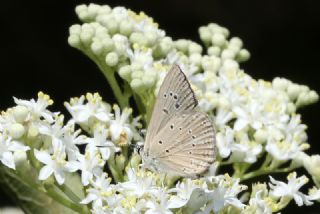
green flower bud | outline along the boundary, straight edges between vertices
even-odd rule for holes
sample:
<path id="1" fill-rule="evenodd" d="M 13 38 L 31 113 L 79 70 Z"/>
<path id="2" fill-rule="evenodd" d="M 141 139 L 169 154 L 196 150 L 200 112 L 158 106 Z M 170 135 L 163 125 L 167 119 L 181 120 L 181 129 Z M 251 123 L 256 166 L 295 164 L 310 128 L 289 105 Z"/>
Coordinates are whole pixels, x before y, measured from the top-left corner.
<path id="1" fill-rule="evenodd" d="M 202 59 L 202 55 L 198 53 L 194 53 L 189 56 L 191 57 L 189 57 L 191 62 L 198 66 L 200 66 Z"/>
<path id="2" fill-rule="evenodd" d="M 37 127 L 33 125 L 29 127 L 27 135 L 29 139 L 30 138 L 31 139 L 37 137 L 39 135 L 39 131 Z"/>
<path id="3" fill-rule="evenodd" d="M 132 71 L 130 65 L 124 65 L 126 66 L 122 66 L 119 70 L 119 73 L 120 77 L 128 81 L 132 80 L 131 79 L 131 73 Z"/>
<path id="4" fill-rule="evenodd" d="M 88 9 L 86 5 L 82 4 L 82 5 L 77 6 L 75 10 L 80 20 L 84 22 L 88 22 L 92 19 L 91 14 L 88 13 Z"/>
<path id="5" fill-rule="evenodd" d="M 168 54 L 173 47 L 173 42 L 171 38 L 169 37 L 165 37 L 160 43 L 160 45 L 159 45 L 161 53 L 163 56 Z"/>
<path id="6" fill-rule="evenodd" d="M 135 91 L 139 93 L 140 92 L 144 89 L 144 87 L 143 83 L 141 79 L 133 79 L 130 83 L 131 88 Z"/>
<path id="7" fill-rule="evenodd" d="M 78 34 L 78 36 L 81 32 L 81 26 L 78 24 L 74 24 L 76 25 L 71 25 L 73 26 L 69 27 L 69 34 Z"/>
<path id="8" fill-rule="evenodd" d="M 190 41 L 189 41 L 185 39 L 180 39 L 176 41 L 175 42 L 175 47 L 179 50 L 185 53 L 187 53 Z"/>
<path id="9" fill-rule="evenodd" d="M 222 47 L 226 42 L 226 40 L 225 36 L 221 33 L 217 33 L 212 36 L 212 40 L 211 41 L 214 46 Z"/>
<path id="10" fill-rule="evenodd" d="M 88 45 L 90 44 L 93 36 L 93 33 L 89 31 L 82 31 L 80 35 L 80 38 L 83 44 Z"/>
<path id="11" fill-rule="evenodd" d="M 219 47 L 215 46 L 212 46 L 208 48 L 208 55 L 211 56 L 219 56 L 221 52 L 221 49 Z"/>
<path id="12" fill-rule="evenodd" d="M 295 103 L 289 102 L 287 105 L 286 111 L 289 115 L 295 113 L 296 111 L 296 105 L 294 104 Z"/>
<path id="13" fill-rule="evenodd" d="M 92 18 L 95 18 L 99 11 L 100 7 L 101 6 L 93 3 L 90 3 L 88 6 L 87 10 L 89 14 Z"/>
<path id="14" fill-rule="evenodd" d="M 110 19 L 106 22 L 106 26 L 107 28 L 109 33 L 112 35 L 116 34 L 119 30 L 119 25 L 116 20 L 112 19 Z"/>
<path id="15" fill-rule="evenodd" d="M 202 52 L 202 47 L 198 44 L 194 42 L 192 42 L 189 44 L 188 51 L 189 55 L 191 55 L 193 53 L 197 53 L 201 54 Z"/>
<path id="16" fill-rule="evenodd" d="M 229 45 L 232 46 L 237 46 L 240 50 L 242 48 L 243 44 L 242 40 L 238 37 L 232 37 L 229 42 Z"/>
<path id="17" fill-rule="evenodd" d="M 230 34 L 229 30 L 227 28 L 223 27 L 222 26 L 221 31 L 224 35 L 227 39 L 228 38 Z"/>
<path id="18" fill-rule="evenodd" d="M 121 155 L 116 155 L 115 160 L 116 158 L 116 164 L 117 168 L 121 171 L 124 169 L 125 165 L 125 160 L 126 160 L 123 154 L 119 154 Z"/>
<path id="19" fill-rule="evenodd" d="M 24 126 L 19 123 L 15 123 L 11 125 L 10 126 L 8 130 L 10 135 L 13 139 L 18 139 L 24 135 L 25 131 L 25 130 Z"/>
<path id="20" fill-rule="evenodd" d="M 103 39 L 102 41 L 103 47 L 105 52 L 109 52 L 114 50 L 115 46 L 114 41 L 110 38 L 106 37 L 108 38 Z"/>
<path id="21" fill-rule="evenodd" d="M 238 54 L 237 57 L 237 61 L 242 62 L 246 61 L 250 59 L 250 53 L 249 51 L 245 49 L 241 49 Z"/>
<path id="22" fill-rule="evenodd" d="M 226 50 L 223 50 L 221 54 L 221 58 L 225 60 L 226 59 L 234 59 L 235 58 L 235 54 L 234 51 L 233 51 L 229 49 L 224 49 Z"/>
<path id="23" fill-rule="evenodd" d="M 145 45 L 146 47 L 147 43 L 147 40 L 143 34 L 138 32 L 133 32 L 130 36 L 129 41 L 134 44 L 136 43 L 141 45 Z"/>
<path id="24" fill-rule="evenodd" d="M 132 23 L 126 20 L 122 20 L 124 21 L 121 21 L 120 26 L 120 33 L 126 36 L 129 36 L 133 31 L 134 27 Z"/>
<path id="25" fill-rule="evenodd" d="M 103 44 L 100 42 L 96 41 L 91 44 L 91 48 L 92 52 L 96 55 L 100 55 L 103 51 Z"/>
<path id="26" fill-rule="evenodd" d="M 157 41 L 158 37 L 156 33 L 154 32 L 148 32 L 145 34 L 146 40 L 147 38 L 147 43 L 149 47 L 154 46 Z"/>
<path id="27" fill-rule="evenodd" d="M 290 81 L 288 81 L 288 80 L 284 78 L 277 77 L 273 79 L 272 84 L 273 88 L 277 89 L 278 90 L 283 90 L 283 91 L 287 90 L 287 88 L 290 83 Z"/>
<path id="28" fill-rule="evenodd" d="M 139 154 L 135 153 L 133 153 L 131 157 L 130 162 L 127 166 L 128 167 L 132 167 L 136 169 L 138 168 L 141 161 L 141 156 Z"/>
<path id="29" fill-rule="evenodd" d="M 266 142 L 268 138 L 268 134 L 265 130 L 261 129 L 257 130 L 254 134 L 254 138 L 259 144 L 264 143 Z"/>
<path id="30" fill-rule="evenodd" d="M 209 45 L 211 42 L 212 35 L 210 31 L 207 27 L 200 27 L 199 30 L 200 39 L 205 43 L 203 44 Z"/>
<path id="31" fill-rule="evenodd" d="M 119 59 L 118 55 L 114 52 L 111 52 L 107 54 L 105 60 L 106 64 L 111 67 L 112 67 L 118 64 L 119 60 Z"/>
<path id="32" fill-rule="evenodd" d="M 319 100 L 319 96 L 316 92 L 312 90 L 312 91 L 309 92 L 309 102 L 310 104 L 313 103 L 317 102 Z"/>
<path id="33" fill-rule="evenodd" d="M 219 31 L 220 27 L 220 26 L 215 23 L 211 23 L 209 24 L 208 25 L 208 29 L 212 32 L 216 32 L 218 28 Z"/>
<path id="34" fill-rule="evenodd" d="M 87 6 L 84 4 L 80 4 L 82 5 L 77 5 L 75 9 L 76 14 L 79 14 L 80 12 L 87 11 Z"/>
<path id="35" fill-rule="evenodd" d="M 138 71 L 133 71 L 131 74 L 131 78 L 134 79 L 140 79 L 144 76 L 144 72 L 140 70 L 136 70 Z"/>
<path id="36" fill-rule="evenodd" d="M 99 13 L 100 14 L 108 14 L 112 11 L 111 10 L 110 6 L 106 5 L 102 5 L 104 6 L 100 6 Z"/>
<path id="37" fill-rule="evenodd" d="M 287 93 L 288 93 L 290 99 L 293 100 L 297 99 L 297 98 L 299 95 L 301 91 L 300 88 L 300 86 L 296 84 L 290 84 L 287 89 Z M 305 94 L 303 94 L 303 96 L 307 95 Z M 304 97 L 303 97 L 300 98 L 304 99 Z"/>
<path id="38" fill-rule="evenodd" d="M 14 153 L 14 161 L 17 167 L 18 166 L 25 166 L 26 163 L 28 163 L 27 158 L 27 153 L 24 151 L 17 151 L 15 152 Z"/>
<path id="39" fill-rule="evenodd" d="M 139 71 L 140 70 L 141 71 L 143 69 L 141 64 L 136 62 L 132 62 L 131 65 L 131 70 L 134 71 Z"/>
<path id="40" fill-rule="evenodd" d="M 156 82 L 156 74 L 152 73 L 147 73 L 142 77 L 142 81 L 144 85 L 148 88 L 150 88 L 154 86 Z"/>
<path id="41" fill-rule="evenodd" d="M 24 106 L 19 106 L 19 105 L 13 108 L 13 116 L 16 122 L 21 123 L 23 123 L 26 119 L 29 113 L 28 108 Z"/>

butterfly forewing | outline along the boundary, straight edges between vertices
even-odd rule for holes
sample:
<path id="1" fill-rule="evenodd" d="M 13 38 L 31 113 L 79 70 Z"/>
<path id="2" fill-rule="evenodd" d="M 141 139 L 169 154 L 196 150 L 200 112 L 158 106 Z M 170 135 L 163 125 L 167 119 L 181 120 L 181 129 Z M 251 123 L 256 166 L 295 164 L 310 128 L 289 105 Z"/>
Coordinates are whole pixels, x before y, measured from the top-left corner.
<path id="1" fill-rule="evenodd" d="M 145 143 L 144 147 L 144 151 L 148 150 L 151 142 L 155 135 L 165 126 L 172 116 L 180 113 L 181 112 L 185 112 L 193 110 L 197 105 L 197 101 L 195 97 L 194 93 L 185 75 L 181 70 L 178 65 L 173 65 L 169 72 L 167 74 L 160 88 L 149 125 Z"/>
<path id="2" fill-rule="evenodd" d="M 208 169 L 215 159 L 215 136 L 213 126 L 210 120 L 206 114 L 200 112 L 192 111 L 173 116 L 153 139 L 150 145 L 149 155 L 159 162 L 160 171 L 169 171 L 178 175 L 193 177 L 202 173 Z"/>

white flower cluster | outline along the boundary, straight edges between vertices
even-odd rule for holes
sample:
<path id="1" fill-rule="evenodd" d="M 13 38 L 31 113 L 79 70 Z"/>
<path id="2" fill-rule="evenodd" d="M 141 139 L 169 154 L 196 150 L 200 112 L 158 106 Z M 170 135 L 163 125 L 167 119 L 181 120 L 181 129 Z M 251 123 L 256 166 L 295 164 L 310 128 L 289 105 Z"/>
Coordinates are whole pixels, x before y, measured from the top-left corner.
<path id="1" fill-rule="evenodd" d="M 131 110 L 126 108 L 121 113 L 119 107 L 115 105 L 113 113 L 110 106 L 102 101 L 101 97 L 97 94 L 88 94 L 79 98 L 72 98 L 70 102 L 65 104 L 73 118 L 64 125 L 63 120 L 63 115 L 48 111 L 47 107 L 53 103 L 49 96 L 39 92 L 37 100 L 20 100 L 15 98 L 16 106 L 1 114 L 1 160 L 4 165 L 14 169 L 16 164 L 27 161 L 39 171 L 39 180 L 48 180 L 52 174 L 59 185 L 65 183 L 66 175 L 73 172 L 80 171 L 82 185 L 86 187 L 86 196 L 79 202 L 84 205 L 91 204 L 91 213 L 147 213 L 151 214 L 162 213 L 217 213 L 221 212 L 236 213 L 272 213 L 280 210 L 293 200 L 300 206 L 313 204 L 314 200 L 320 200 L 320 190 L 315 187 L 310 190 L 308 195 L 300 192 L 300 188 L 309 181 L 305 176 L 297 177 L 296 172 L 288 175 L 288 183 L 280 182 L 270 176 L 269 190 L 265 184 L 254 185 L 250 198 L 245 197 L 248 193 L 242 192 L 248 188 L 240 183 L 240 179 L 231 177 L 227 175 L 215 175 L 218 163 L 214 164 L 206 176 L 196 179 L 185 178 L 174 184 L 177 178 L 167 177 L 139 168 L 140 158 L 138 154 L 134 153 L 130 155 L 124 153 L 130 143 L 140 140 L 137 134 L 138 118 L 130 120 Z M 80 130 L 75 130 L 75 123 L 79 124 L 91 137 L 80 134 Z M 108 166 L 111 172 L 111 178 L 104 171 L 104 166 Z M 22 152 L 19 160 L 13 158 Z M 79 149 L 81 145 L 85 145 L 84 151 Z M 313 163 L 308 162 L 308 170 Z M 316 156 L 310 158 L 317 162 Z"/>
<path id="2" fill-rule="evenodd" d="M 239 184 L 239 179 L 234 179 L 228 176 L 212 176 L 196 180 L 184 179 L 173 187 L 168 189 L 163 186 L 164 179 L 151 172 L 147 172 L 143 170 L 134 171 L 130 167 L 127 172 L 127 181 L 116 184 L 110 184 L 110 180 L 105 173 L 92 182 L 92 188 L 89 188 L 87 197 L 81 203 L 86 204 L 92 202 L 93 210 L 94 213 L 148 213 L 148 214 L 181 212 L 184 213 L 209 213 L 213 211 L 216 213 L 224 209 L 231 208 L 239 210 L 246 206 L 236 196 L 247 187 Z"/>
<path id="3" fill-rule="evenodd" d="M 156 93 L 170 65 L 176 63 L 180 65 L 189 78 L 198 97 L 200 106 L 203 110 L 214 116 L 217 133 L 217 142 L 221 158 L 226 158 L 230 156 L 229 162 L 239 162 L 252 163 L 265 153 L 273 157 L 272 167 L 276 167 L 283 162 L 301 157 L 301 152 L 309 148 L 305 131 L 306 126 L 300 123 L 300 115 L 296 113 L 297 108 L 316 102 L 318 97 L 317 93 L 306 86 L 299 85 L 283 78 L 276 78 L 271 82 L 256 80 L 241 70 L 238 62 L 249 59 L 249 54 L 238 37 L 233 37 L 228 40 L 229 33 L 227 29 L 216 24 L 211 24 L 199 28 L 200 37 L 208 48 L 208 55 L 202 55 L 202 46 L 189 40 L 180 40 L 174 41 L 158 28 L 151 18 L 142 13 L 137 14 L 122 7 L 113 8 L 92 4 L 77 6 L 76 11 L 80 19 L 86 23 L 81 26 L 75 25 L 71 27 L 69 41 L 71 45 L 80 49 L 89 55 L 103 56 L 107 59 L 109 54 L 116 53 L 118 60 L 111 65 L 106 60 L 106 66 L 115 66 L 122 78 L 129 82 L 132 90 L 140 96 L 147 107 L 152 105 L 153 97 Z M 103 45 L 108 44 L 112 42 L 112 50 Z M 93 50 L 99 45 L 99 54 Z M 116 48 L 121 46 L 121 52 Z"/>
<path id="4" fill-rule="evenodd" d="M 131 109 L 127 108 L 121 113 L 118 105 L 113 105 L 114 113 L 112 113 L 109 105 L 104 103 L 98 94 L 88 94 L 79 98 L 71 99 L 70 103 L 66 103 L 67 108 L 74 118 L 68 121 L 65 126 L 63 122 L 64 118 L 62 114 L 49 112 L 46 108 L 53 103 L 49 96 L 39 92 L 37 101 L 33 100 L 28 101 L 15 98 L 16 106 L 2 113 L 0 120 L 0 137 L 1 141 L 0 148 L 0 159 L 3 164 L 11 168 L 15 169 L 15 163 L 27 160 L 26 151 L 33 149 L 27 158 L 31 159 L 30 155 L 34 154 L 34 157 L 44 165 L 39 172 L 39 180 L 45 180 L 53 173 L 59 185 L 65 182 L 65 173 L 80 170 L 82 177 L 82 184 L 85 186 L 89 184 L 89 180 L 95 175 L 100 176 L 107 161 L 116 152 L 120 151 L 122 146 L 127 146 L 135 139 L 139 139 L 139 135 L 135 127 L 140 125 L 137 118 L 130 122 Z M 81 131 L 75 129 L 75 123 L 78 123 L 93 136 L 89 137 L 80 134 Z M 84 154 L 81 153 L 78 145 L 82 145 L 86 144 Z M 87 101 L 85 104 L 85 97 Z"/>

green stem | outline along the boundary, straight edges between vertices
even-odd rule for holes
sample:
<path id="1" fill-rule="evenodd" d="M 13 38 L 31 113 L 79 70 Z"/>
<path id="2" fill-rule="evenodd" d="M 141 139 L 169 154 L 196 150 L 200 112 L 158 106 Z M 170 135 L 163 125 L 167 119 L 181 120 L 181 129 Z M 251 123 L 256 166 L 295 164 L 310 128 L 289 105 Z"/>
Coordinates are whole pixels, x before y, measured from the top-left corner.
<path id="1" fill-rule="evenodd" d="M 73 202 L 78 203 L 80 202 L 80 199 L 67 185 L 63 184 L 61 185 L 57 184 L 56 186 L 63 192 L 68 196 L 68 198 L 72 200 Z"/>
<path id="2" fill-rule="evenodd" d="M 115 157 L 113 156 L 109 158 L 108 163 L 109 168 L 115 181 L 115 182 L 119 182 L 123 180 L 123 178 L 121 174 L 119 174 L 119 170 L 117 168 L 115 162 Z"/>
<path id="3" fill-rule="evenodd" d="M 102 71 L 108 82 L 113 91 L 114 94 L 121 108 L 123 109 L 123 108 L 128 106 L 128 101 L 124 95 L 123 95 L 121 90 L 115 78 L 115 71 L 111 69 L 111 68 L 107 66 L 103 66 L 98 62 L 97 61 L 98 66 Z"/>
<path id="4" fill-rule="evenodd" d="M 146 113 L 145 107 L 142 102 L 141 99 L 141 97 L 135 93 L 133 93 L 133 97 L 137 107 L 140 114 L 142 115 Z"/>
<path id="5" fill-rule="evenodd" d="M 86 55 L 93 61 L 94 61 L 99 68 L 102 72 L 110 85 L 111 89 L 112 89 L 117 101 L 119 104 L 121 108 L 127 107 L 128 105 L 128 97 L 124 96 L 123 95 L 121 90 L 115 78 L 115 71 L 113 70 L 99 59 L 99 57 L 98 57 L 91 52 L 86 46 L 82 45 L 81 44 L 80 50 Z"/>
<path id="6" fill-rule="evenodd" d="M 294 167 L 285 167 L 287 168 L 278 169 L 274 169 L 268 168 L 264 169 L 260 169 L 256 171 L 252 172 L 246 174 L 241 177 L 240 176 L 241 181 L 247 180 L 255 177 L 267 174 L 274 173 L 284 173 L 292 171 L 292 170 L 296 168 Z"/>
<path id="7" fill-rule="evenodd" d="M 56 201 L 65 206 L 79 213 L 88 213 L 88 211 L 84 206 L 80 206 L 79 204 L 74 203 L 69 200 L 68 200 L 61 195 L 55 190 L 55 186 L 53 185 L 45 185 L 46 193 L 49 196 Z"/>

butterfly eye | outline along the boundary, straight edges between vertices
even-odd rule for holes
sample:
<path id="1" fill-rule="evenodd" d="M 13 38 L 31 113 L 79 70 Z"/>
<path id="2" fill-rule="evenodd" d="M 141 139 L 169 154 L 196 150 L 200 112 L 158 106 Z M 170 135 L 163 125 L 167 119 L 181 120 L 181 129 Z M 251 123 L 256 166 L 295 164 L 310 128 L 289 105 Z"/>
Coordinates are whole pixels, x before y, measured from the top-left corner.
<path id="1" fill-rule="evenodd" d="M 173 129 L 174 127 L 173 123 L 171 126 L 170 124 L 170 128 Z"/>
<path id="2" fill-rule="evenodd" d="M 163 96 L 164 96 L 165 99 L 167 96 L 167 94 L 165 92 Z"/>
<path id="3" fill-rule="evenodd" d="M 176 102 L 175 107 L 177 110 L 180 106 L 180 104 L 178 103 L 177 104 Z"/>
<path id="4" fill-rule="evenodd" d="M 192 146 L 195 147 L 195 145 L 196 144 L 192 143 Z"/>
<path id="5" fill-rule="evenodd" d="M 192 134 L 192 138 L 195 139 L 197 137 L 193 135 Z"/>
<path id="6" fill-rule="evenodd" d="M 176 100 L 178 99 L 178 98 L 177 94 L 176 94 L 172 97 Z"/>
<path id="7" fill-rule="evenodd" d="M 166 153 L 169 153 L 169 150 L 167 148 Z"/>
<path id="8" fill-rule="evenodd" d="M 174 94 L 171 92 L 168 94 L 171 96 Z"/>
<path id="9" fill-rule="evenodd" d="M 163 144 L 163 143 L 160 139 L 158 142 L 159 144 Z"/>
<path id="10" fill-rule="evenodd" d="M 190 135 L 192 132 L 192 130 L 190 128 L 188 132 L 189 132 Z"/>

